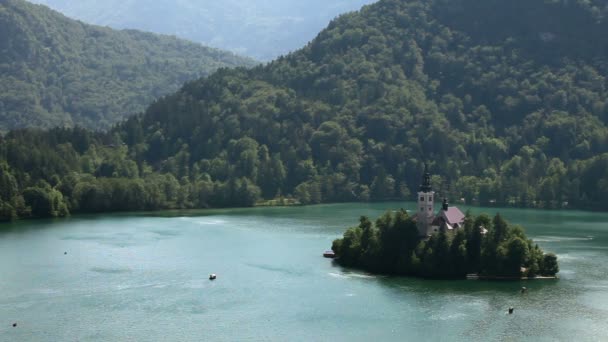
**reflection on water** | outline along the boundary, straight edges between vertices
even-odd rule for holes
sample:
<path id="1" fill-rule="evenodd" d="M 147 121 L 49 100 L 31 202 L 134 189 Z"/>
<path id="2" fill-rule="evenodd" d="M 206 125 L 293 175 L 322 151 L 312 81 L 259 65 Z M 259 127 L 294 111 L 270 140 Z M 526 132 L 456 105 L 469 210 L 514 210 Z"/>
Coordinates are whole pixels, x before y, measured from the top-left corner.
<path id="1" fill-rule="evenodd" d="M 320 256 L 347 227 L 356 224 L 360 215 L 377 216 L 387 209 L 413 206 L 408 203 L 383 204 L 345 204 L 292 208 L 267 208 L 72 217 L 67 220 L 21 222 L 0 227 L 0 319 L 0 341 L 148 340 L 153 341 L 178 340 L 191 341 L 208 340 L 436 340 L 601 340 L 608 335 L 608 275 L 605 270 L 608 263 L 608 214 L 501 209 L 503 216 L 526 227 L 528 233 L 544 250 L 556 252 L 560 258 L 561 280 L 522 282 L 445 281 L 379 276 L 342 268 Z M 472 208 L 474 213 L 492 213 L 497 210 Z M 218 273 L 217 281 L 208 281 L 209 273 Z M 524 296 L 518 291 L 523 285 L 530 289 Z M 508 307 L 516 308 L 513 316 L 506 313 Z M 16 329 L 8 324 L 14 321 L 20 323 Z"/>

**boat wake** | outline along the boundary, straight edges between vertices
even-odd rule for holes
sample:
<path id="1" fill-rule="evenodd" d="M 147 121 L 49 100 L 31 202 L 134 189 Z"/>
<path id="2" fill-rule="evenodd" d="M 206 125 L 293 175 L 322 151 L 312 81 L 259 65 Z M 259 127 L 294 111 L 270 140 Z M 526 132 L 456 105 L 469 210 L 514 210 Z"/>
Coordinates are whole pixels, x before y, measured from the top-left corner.
<path id="1" fill-rule="evenodd" d="M 219 225 L 226 224 L 227 222 L 226 220 L 220 219 L 212 219 L 208 220 L 199 220 L 193 221 L 197 224 L 202 225 Z"/>
<path id="2" fill-rule="evenodd" d="M 467 315 L 462 313 L 455 313 L 451 314 L 438 314 L 430 316 L 430 319 L 436 321 L 443 321 L 461 319 L 467 317 Z"/>
<path id="3" fill-rule="evenodd" d="M 344 279 L 357 279 L 355 278 L 364 279 L 374 279 L 379 277 L 377 276 L 365 274 L 353 273 L 339 273 L 329 272 L 328 275 L 335 278 Z"/>
<path id="4" fill-rule="evenodd" d="M 581 237 L 575 237 L 555 236 L 540 236 L 533 238 L 534 243 L 535 242 L 562 242 L 583 241 L 590 241 L 594 239 L 594 237 L 593 236 Z"/>
<path id="5" fill-rule="evenodd" d="M 563 260 L 569 261 L 580 260 L 583 258 L 579 256 L 574 256 L 570 254 L 557 254 L 559 261 L 565 261 Z"/>
<path id="6" fill-rule="evenodd" d="M 227 220 L 217 218 L 203 217 L 189 217 L 185 216 L 187 217 L 179 217 L 178 219 L 182 221 L 186 221 L 194 224 L 206 226 L 211 225 L 219 225 L 226 224 Z"/>

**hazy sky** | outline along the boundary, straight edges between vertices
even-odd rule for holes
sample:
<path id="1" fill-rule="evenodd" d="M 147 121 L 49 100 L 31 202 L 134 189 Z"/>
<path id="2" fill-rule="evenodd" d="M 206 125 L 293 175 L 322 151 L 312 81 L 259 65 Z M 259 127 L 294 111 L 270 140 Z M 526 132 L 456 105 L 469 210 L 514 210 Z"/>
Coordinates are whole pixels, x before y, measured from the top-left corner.
<path id="1" fill-rule="evenodd" d="M 328 24 L 331 19 L 342 13 L 358 9 L 363 5 L 375 2 L 374 0 L 195 0 L 33 0 L 31 1 L 45 4 L 69 16 L 86 22 L 118 28 L 130 28 L 175 35 L 211 46 L 229 50 L 263 60 L 268 60 L 303 46 Z"/>

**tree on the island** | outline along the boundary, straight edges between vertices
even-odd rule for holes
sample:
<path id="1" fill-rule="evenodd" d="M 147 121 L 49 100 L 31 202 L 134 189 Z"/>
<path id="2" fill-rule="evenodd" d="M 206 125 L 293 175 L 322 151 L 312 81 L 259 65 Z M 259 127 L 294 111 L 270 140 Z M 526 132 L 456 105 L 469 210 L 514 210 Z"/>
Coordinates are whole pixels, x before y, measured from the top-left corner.
<path id="1" fill-rule="evenodd" d="M 454 236 L 451 242 L 449 254 L 450 258 L 450 262 L 449 271 L 450 275 L 458 276 L 459 275 L 468 273 L 470 267 L 467 262 L 469 255 L 467 248 L 466 234 L 464 230 L 459 229 Z M 472 264 L 474 261 L 471 261 Z"/>
<path id="2" fill-rule="evenodd" d="M 374 233 L 372 229 L 373 224 L 372 223 L 369 219 L 369 218 L 365 216 L 361 216 L 360 218 L 360 222 L 359 226 L 362 230 L 361 241 L 361 247 L 363 252 L 367 251 L 369 245 Z"/>
<path id="3" fill-rule="evenodd" d="M 528 268 L 528 277 L 534 277 L 541 274 L 542 270 L 541 271 L 542 264 L 543 266 L 544 253 L 536 243 L 533 248 L 529 249 L 531 253 L 530 264 Z M 534 244 L 530 239 L 530 245 Z"/>
<path id="4" fill-rule="evenodd" d="M 541 274 L 544 276 L 555 276 L 559 271 L 559 266 L 557 261 L 557 257 L 554 253 L 549 253 L 544 255 L 541 268 Z"/>
<path id="5" fill-rule="evenodd" d="M 493 225 L 492 236 L 494 240 L 494 243 L 498 244 L 499 243 L 504 240 L 507 234 L 508 226 L 507 222 L 505 221 L 499 213 L 497 213 L 493 219 L 492 221 Z"/>
<path id="6" fill-rule="evenodd" d="M 441 230 L 438 235 L 433 248 L 434 252 L 434 264 L 431 273 L 433 275 L 442 277 L 451 275 L 452 272 L 451 267 L 450 242 L 446 230 Z"/>
<path id="7" fill-rule="evenodd" d="M 506 252 L 503 269 L 503 273 L 506 275 L 515 276 L 521 275 L 521 267 L 526 264 L 529 260 L 530 254 L 527 242 L 519 237 L 513 237 L 508 241 L 504 243 L 504 249 Z"/>
<path id="8" fill-rule="evenodd" d="M 471 212 L 467 212 L 465 217 L 464 228 L 466 235 L 467 268 L 467 272 L 475 273 L 479 272 L 481 256 L 482 238 L 482 227 L 483 223 L 482 220 L 473 219 Z"/>

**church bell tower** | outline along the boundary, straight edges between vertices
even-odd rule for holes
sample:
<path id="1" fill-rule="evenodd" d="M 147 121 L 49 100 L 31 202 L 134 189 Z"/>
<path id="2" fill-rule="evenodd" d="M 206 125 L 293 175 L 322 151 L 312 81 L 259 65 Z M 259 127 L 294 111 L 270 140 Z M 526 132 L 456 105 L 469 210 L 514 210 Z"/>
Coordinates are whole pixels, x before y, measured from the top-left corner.
<path id="1" fill-rule="evenodd" d="M 426 164 L 425 169 L 421 185 L 420 186 L 418 194 L 418 202 L 417 225 L 419 234 L 421 237 L 425 237 L 431 234 L 431 225 L 434 219 L 434 199 L 435 193 L 432 189 L 431 182 L 431 177 Z"/>

